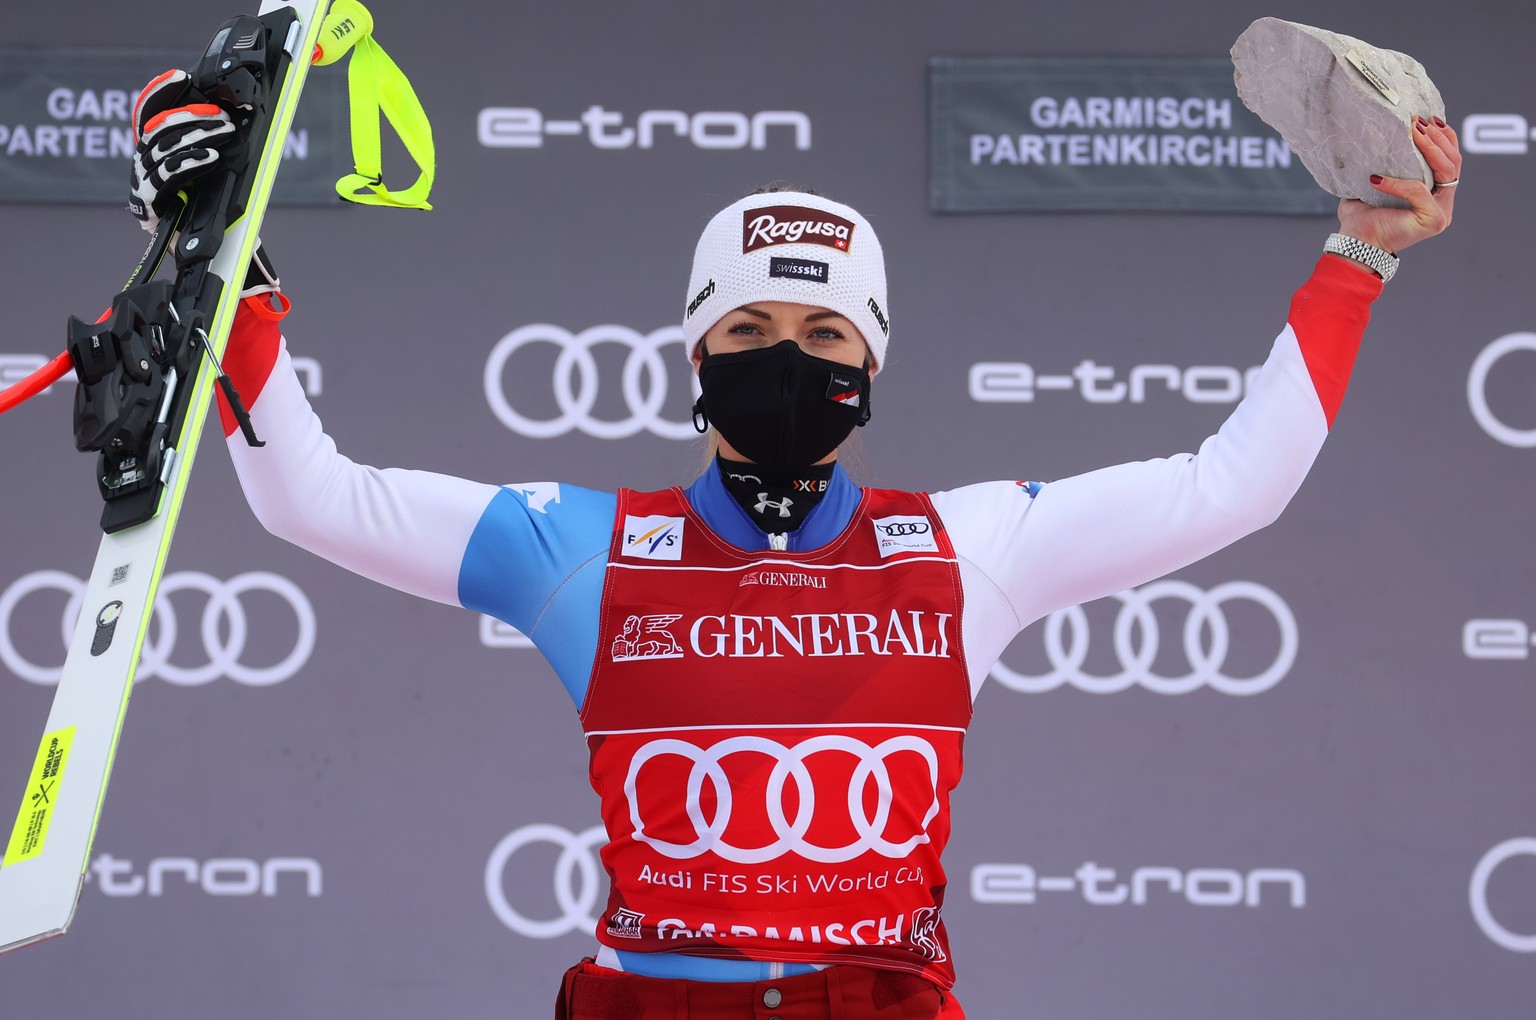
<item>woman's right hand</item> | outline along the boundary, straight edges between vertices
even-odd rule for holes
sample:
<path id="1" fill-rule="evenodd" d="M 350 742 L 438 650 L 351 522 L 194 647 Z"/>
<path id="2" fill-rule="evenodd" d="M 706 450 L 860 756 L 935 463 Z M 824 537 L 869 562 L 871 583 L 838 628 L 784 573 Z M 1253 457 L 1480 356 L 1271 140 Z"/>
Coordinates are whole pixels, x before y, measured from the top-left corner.
<path id="1" fill-rule="evenodd" d="M 1362 201 L 1351 199 L 1342 201 L 1339 206 L 1340 232 L 1394 253 L 1442 232 L 1450 225 L 1462 163 L 1457 133 L 1438 117 L 1433 121 L 1418 118 L 1414 127 L 1414 141 L 1432 172 L 1436 185 L 1432 189 L 1419 180 L 1373 177 L 1372 185 L 1379 191 L 1409 202 L 1409 208 L 1373 207 Z"/>
<path id="2" fill-rule="evenodd" d="M 229 113 L 193 89 L 187 71 L 171 69 L 157 76 L 142 89 L 133 111 L 133 126 L 136 148 L 132 169 L 129 208 L 147 232 L 155 232 L 160 220 L 172 206 L 178 192 L 215 169 L 240 137 Z"/>

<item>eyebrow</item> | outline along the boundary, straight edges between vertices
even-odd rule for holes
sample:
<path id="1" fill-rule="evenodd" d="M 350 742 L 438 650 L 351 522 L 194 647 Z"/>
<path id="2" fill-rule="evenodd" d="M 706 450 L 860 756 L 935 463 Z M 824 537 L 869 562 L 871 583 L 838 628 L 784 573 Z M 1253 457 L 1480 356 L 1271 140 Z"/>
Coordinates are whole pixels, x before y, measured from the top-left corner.
<path id="1" fill-rule="evenodd" d="M 809 322 L 830 318 L 842 317 L 840 313 L 834 311 L 818 312 L 806 316 L 804 321 Z M 748 306 L 740 306 L 736 310 L 765 320 L 773 318 L 767 313 Z"/>

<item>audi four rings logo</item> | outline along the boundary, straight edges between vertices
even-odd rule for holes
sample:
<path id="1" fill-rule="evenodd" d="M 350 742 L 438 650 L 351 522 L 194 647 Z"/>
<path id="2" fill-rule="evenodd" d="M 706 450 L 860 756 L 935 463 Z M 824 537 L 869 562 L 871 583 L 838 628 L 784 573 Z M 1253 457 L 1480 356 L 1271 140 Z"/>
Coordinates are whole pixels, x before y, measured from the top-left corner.
<path id="1" fill-rule="evenodd" d="M 884 534 L 891 537 L 897 537 L 922 534 L 930 532 L 930 526 L 925 522 L 904 522 L 889 524 L 877 524 L 876 528 Z"/>
<path id="2" fill-rule="evenodd" d="M 1470 409 L 1479 426 L 1492 438 L 1510 447 L 1527 448 L 1536 447 L 1536 427 L 1522 429 L 1508 424 L 1497 417 L 1490 407 L 1487 397 L 1487 382 L 1494 365 L 1511 353 L 1520 352 L 1536 353 L 1536 333 L 1520 332 L 1505 335 L 1495 340 L 1479 354 L 1473 363 L 1468 377 L 1467 390 Z"/>
<path id="3" fill-rule="evenodd" d="M 290 580 L 270 572 L 247 572 L 223 582 L 207 574 L 188 571 L 168 574 L 160 585 L 151 625 L 142 648 L 136 678 L 141 681 L 155 676 L 179 686 L 200 686 L 223 676 L 248 686 L 267 686 L 290 679 L 306 665 L 315 645 L 316 621 L 313 608 L 304 593 Z M 0 664 L 22 679 L 39 685 L 57 685 L 63 666 L 33 662 L 16 647 L 13 621 L 20 604 L 35 594 L 54 590 L 67 596 L 59 625 L 64 647 L 68 647 L 87 587 L 82 579 L 61 571 L 47 570 L 29 573 L 10 585 L 0 596 Z M 243 664 L 249 627 L 243 595 L 263 591 L 285 601 L 297 624 L 297 635 L 291 650 L 280 661 L 266 667 Z M 198 628 L 206 663 L 186 667 L 170 662 L 172 653 L 177 647 L 181 624 L 170 596 L 182 591 L 201 592 L 208 597 Z"/>
<path id="4" fill-rule="evenodd" d="M 511 430 L 534 439 L 565 435 L 574 429 L 601 439 L 622 439 L 647 431 L 664 438 L 683 440 L 697 435 L 689 417 L 673 421 L 662 416 L 675 374 L 691 389 L 690 404 L 698 394 L 697 383 L 682 357 L 664 358 L 660 352 L 664 346 L 684 343 L 681 327 L 667 326 L 644 335 L 621 325 L 598 325 L 574 334 L 560 326 L 540 323 L 521 327 L 505 335 L 494 347 L 485 366 L 484 393 L 495 416 Z M 552 389 L 558 414 L 550 418 L 534 418 L 514 408 L 504 388 L 507 365 L 520 349 L 534 344 L 550 344 L 559 350 L 553 369 Z M 598 418 L 594 413 L 601 387 L 593 348 L 609 343 L 629 350 L 619 380 L 627 413 L 621 418 Z"/>
<path id="5" fill-rule="evenodd" d="M 624 783 L 635 837 L 671 859 L 688 860 L 710 852 L 734 864 L 758 864 L 792 853 L 820 863 L 842 863 L 872 851 L 889 858 L 905 858 L 917 845 L 928 842 L 927 827 L 939 811 L 938 760 L 932 745 L 917 735 L 894 736 L 873 747 L 851 737 L 833 734 L 813 737 L 791 747 L 763 737 L 741 736 L 725 739 L 705 749 L 680 739 L 666 738 L 649 741 L 633 756 Z M 685 788 L 672 791 L 667 803 L 684 802 L 693 839 L 685 843 L 669 841 L 646 829 L 638 794 L 643 767 L 651 760 L 675 755 L 692 763 Z M 732 784 L 721 762 L 731 755 L 764 755 L 773 765 L 767 773 L 756 767 L 750 774 L 762 780 L 763 811 L 775 839 L 761 846 L 739 847 L 726 840 L 736 798 L 753 790 L 753 783 Z M 896 833 L 894 841 L 886 836 L 893 796 L 891 763 L 911 768 L 914 755 L 925 763 L 931 801 L 916 831 Z M 857 838 L 843 845 L 821 846 L 805 840 L 818 812 L 845 811 Z M 819 787 L 807 762 L 817 756 L 851 756 L 856 762 L 845 788 L 829 791 Z M 716 799 L 713 817 L 707 818 L 698 793 L 708 781 Z M 865 810 L 865 787 L 872 778 L 878 794 L 873 813 Z M 646 785 L 647 798 L 657 797 L 654 781 Z M 763 817 L 754 803 L 745 812 L 754 818 Z M 792 800 L 786 788 L 791 779 L 794 787 Z"/>
<path id="6" fill-rule="evenodd" d="M 1536 953 L 1536 933 L 1522 934 L 1511 930 L 1495 917 L 1488 904 L 1488 886 L 1494 871 L 1511 858 L 1523 856 L 1536 857 L 1536 838 L 1526 837 L 1507 840 L 1495 846 L 1483 856 L 1475 867 L 1470 883 L 1469 896 L 1472 914 L 1480 930 L 1497 945 L 1512 952 Z"/>
<path id="7" fill-rule="evenodd" d="M 999 660 L 990 675 L 1013 690 L 1035 694 L 1067 684 L 1092 694 L 1118 693 L 1138 684 L 1156 693 L 1168 695 L 1184 694 L 1206 685 L 1228 695 L 1242 696 L 1262 693 L 1278 683 L 1294 664 L 1299 644 L 1297 623 L 1287 604 L 1271 590 L 1251 581 L 1229 581 L 1206 592 L 1184 581 L 1166 579 L 1113 596 L 1121 603 L 1111 636 L 1121 671 L 1103 676 L 1085 671 L 1091 637 L 1087 616 L 1081 605 L 1054 612 L 1044 624 L 1044 646 L 1051 670 L 1034 676 L 1016 671 Z M 1253 676 L 1231 677 L 1223 671 L 1232 642 L 1224 607 L 1242 599 L 1267 610 L 1279 632 L 1279 648 L 1271 664 Z M 1182 630 L 1183 652 L 1190 669 L 1181 675 L 1164 676 L 1153 671 L 1161 643 L 1159 624 L 1152 605 L 1163 599 L 1185 602 L 1191 607 Z"/>
<path id="8" fill-rule="evenodd" d="M 488 859 L 485 874 L 485 890 L 491 910 L 507 928 L 528 938 L 551 939 L 575 932 L 593 933 L 598 923 L 596 914 L 602 892 L 601 871 L 595 850 L 606 842 L 606 834 L 600 825 L 576 834 L 556 825 L 537 823 L 515 829 L 498 843 Z M 506 871 L 513 857 L 526 847 L 540 843 L 551 844 L 560 851 L 553 874 L 553 892 L 560 915 L 547 919 L 531 918 L 512 906 L 506 895 Z"/>

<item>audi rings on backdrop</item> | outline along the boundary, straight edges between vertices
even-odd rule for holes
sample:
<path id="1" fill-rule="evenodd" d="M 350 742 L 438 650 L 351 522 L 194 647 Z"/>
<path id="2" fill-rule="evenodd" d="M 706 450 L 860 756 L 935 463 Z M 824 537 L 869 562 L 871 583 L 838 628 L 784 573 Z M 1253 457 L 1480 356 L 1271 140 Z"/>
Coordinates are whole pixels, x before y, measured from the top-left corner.
<path id="1" fill-rule="evenodd" d="M 1467 385 L 1468 400 L 1472 415 L 1482 429 L 1492 438 L 1505 445 L 1518 448 L 1536 448 L 1536 428 L 1518 428 L 1501 421 L 1490 408 L 1487 397 L 1488 377 L 1495 364 L 1511 353 L 1521 351 L 1536 354 L 1536 333 L 1520 332 L 1499 337 L 1478 354 L 1470 368 Z M 1536 407 L 1534 402 L 1527 407 Z"/>
<path id="2" fill-rule="evenodd" d="M 242 573 L 225 582 L 201 572 L 185 571 L 165 575 L 159 587 L 153 618 L 140 655 L 136 681 L 157 677 L 179 686 L 199 686 L 224 676 L 247 686 L 267 686 L 290 679 L 303 668 L 315 648 L 316 620 L 313 607 L 301 589 L 281 575 L 261 571 Z M 33 663 L 16 648 L 11 622 L 18 604 L 34 593 L 52 590 L 64 593 L 67 598 L 59 628 L 66 650 L 82 607 L 86 582 L 64 571 L 44 570 L 24 575 L 0 594 L 0 664 L 22 679 L 39 685 L 56 685 L 63 666 Z M 256 591 L 271 593 L 286 602 L 298 625 L 293 649 L 271 666 L 255 667 L 242 664 L 249 630 L 241 595 Z M 199 628 L 207 663 L 185 668 L 169 661 L 182 628 L 170 596 L 188 589 L 208 595 Z"/>
<path id="3" fill-rule="evenodd" d="M 1108 675 L 1089 674 L 1084 668 L 1091 638 L 1087 616 L 1082 606 L 1072 606 L 1052 614 L 1045 622 L 1043 640 L 1051 671 L 1037 676 L 1017 672 L 999 660 L 990 675 L 1005 686 L 1026 693 L 1049 692 L 1065 683 L 1092 694 L 1119 693 L 1136 684 L 1163 695 L 1184 694 L 1206 685 L 1231 696 L 1260 694 L 1277 684 L 1293 666 L 1299 645 L 1297 621 L 1286 603 L 1274 591 L 1251 581 L 1236 581 L 1220 584 L 1208 592 L 1184 581 L 1165 579 L 1112 596 L 1122 603 L 1112 633 L 1113 646 L 1122 670 Z M 1251 601 L 1268 610 L 1279 630 L 1279 647 L 1272 663 L 1254 676 L 1232 677 L 1223 672 L 1232 641 L 1223 606 L 1235 600 Z M 1183 675 L 1163 676 L 1152 671 L 1160 646 L 1159 624 L 1151 605 L 1161 599 L 1174 599 L 1189 603 L 1190 611 L 1181 633 L 1189 671 Z"/>
<path id="4" fill-rule="evenodd" d="M 685 360 L 678 352 L 661 353 L 664 346 L 684 343 L 681 326 L 667 326 L 643 335 L 625 325 L 597 325 L 575 334 L 555 324 L 539 323 L 518 328 L 504 336 L 494 347 L 485 365 L 484 392 L 494 415 L 511 430 L 532 438 L 552 438 L 576 430 L 600 439 L 625 439 L 646 430 L 663 438 L 685 440 L 698 436 L 686 411 L 699 393 L 696 377 L 687 369 Z M 513 408 L 505 393 L 504 376 L 508 362 L 519 349 L 539 342 L 553 345 L 560 350 L 553 369 L 552 391 L 559 414 L 549 419 L 531 418 Z M 628 412 L 625 417 L 609 420 L 593 416 L 600 387 L 599 370 L 591 350 L 602 344 L 615 344 L 629 349 L 621 375 L 621 389 Z M 662 417 L 674 374 L 680 379 L 686 373 L 691 389 L 681 420 L 673 421 Z"/>
<path id="5" fill-rule="evenodd" d="M 1483 934 L 1500 947 L 1512 952 L 1536 953 L 1536 932 L 1523 934 L 1512 930 L 1496 918 L 1488 903 L 1488 886 L 1493 874 L 1498 867 L 1512 858 L 1522 856 L 1536 857 L 1536 837 L 1518 837 L 1503 841 L 1488 851 L 1475 866 L 1469 885 L 1469 901 L 1474 920 Z M 1536 891 L 1536 886 L 1525 885 L 1526 889 Z M 1527 903 L 1536 905 L 1536 898 L 1530 898 Z"/>
<path id="6" fill-rule="evenodd" d="M 488 859 L 484 879 L 487 901 L 496 917 L 510 930 L 530 938 L 551 939 L 578 932 L 593 934 L 598 922 L 597 914 L 603 893 L 602 871 L 595 851 L 607 841 L 603 826 L 595 826 L 576 834 L 556 825 L 537 823 L 517 828 L 499 842 Z M 520 850 L 533 843 L 550 843 L 560 850 L 553 874 L 553 892 L 561 915 L 547 920 L 529 918 L 513 907 L 507 899 L 505 888 L 505 872 L 511 859 Z"/>

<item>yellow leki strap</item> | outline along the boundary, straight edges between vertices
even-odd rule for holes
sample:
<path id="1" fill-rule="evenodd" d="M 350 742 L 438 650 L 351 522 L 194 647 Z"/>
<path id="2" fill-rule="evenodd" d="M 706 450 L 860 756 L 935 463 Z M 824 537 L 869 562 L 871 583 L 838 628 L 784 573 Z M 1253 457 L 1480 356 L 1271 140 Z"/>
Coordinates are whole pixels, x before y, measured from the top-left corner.
<path id="1" fill-rule="evenodd" d="M 355 172 L 342 177 L 336 185 L 339 196 L 354 203 L 431 210 L 427 197 L 435 177 L 435 150 L 430 123 L 408 79 L 372 37 L 373 17 L 357 0 L 335 0 L 321 27 L 321 42 L 314 63 L 322 65 L 335 62 L 350 51 L 354 53 L 348 71 L 351 135 Z M 383 183 L 380 137 L 380 115 L 391 125 L 421 172 L 416 182 L 402 191 L 392 191 Z"/>

